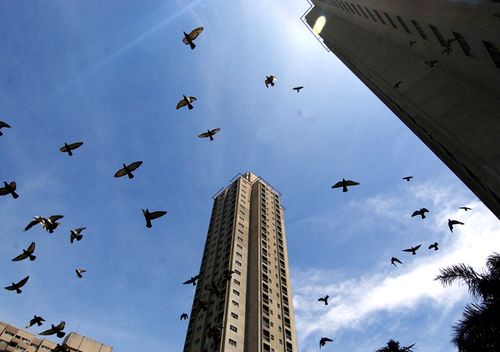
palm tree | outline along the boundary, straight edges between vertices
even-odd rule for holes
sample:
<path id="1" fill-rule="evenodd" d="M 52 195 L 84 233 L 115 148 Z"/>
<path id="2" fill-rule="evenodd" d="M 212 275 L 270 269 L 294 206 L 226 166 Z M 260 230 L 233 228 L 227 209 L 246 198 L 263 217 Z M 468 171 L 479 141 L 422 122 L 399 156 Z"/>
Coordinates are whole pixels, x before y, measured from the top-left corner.
<path id="1" fill-rule="evenodd" d="M 500 351 L 500 254 L 494 252 L 487 260 L 486 264 L 487 270 L 482 273 L 476 272 L 471 266 L 463 264 L 454 265 L 445 269 L 441 269 L 441 273 L 435 279 L 440 280 L 444 286 L 450 285 L 456 281 L 464 281 L 468 287 L 469 292 L 477 302 L 469 304 L 464 309 L 463 317 L 453 327 L 452 343 L 457 347 L 460 352 L 478 351 L 478 349 L 484 352 L 490 352 Z"/>
<path id="2" fill-rule="evenodd" d="M 378 352 L 413 352 L 412 347 L 416 344 L 413 344 L 409 346 L 400 346 L 399 342 L 392 339 L 390 339 L 387 343 L 387 345 L 375 351 Z"/>

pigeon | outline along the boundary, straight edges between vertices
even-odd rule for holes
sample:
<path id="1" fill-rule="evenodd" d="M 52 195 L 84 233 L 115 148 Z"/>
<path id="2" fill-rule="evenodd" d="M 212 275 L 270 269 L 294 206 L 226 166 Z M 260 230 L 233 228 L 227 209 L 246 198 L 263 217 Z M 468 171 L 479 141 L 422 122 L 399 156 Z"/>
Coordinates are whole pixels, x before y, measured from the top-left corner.
<path id="1" fill-rule="evenodd" d="M 29 258 L 30 261 L 34 261 L 36 258 L 35 254 L 34 256 L 33 254 L 35 250 L 35 242 L 32 242 L 26 250 L 23 249 L 23 253 L 19 255 L 12 259 L 12 261 L 20 261 Z"/>
<path id="2" fill-rule="evenodd" d="M 30 229 L 34 226 L 38 224 L 42 224 L 45 219 L 43 217 L 39 216 L 35 216 L 33 220 L 25 227 L 24 231 L 28 231 Z"/>
<path id="3" fill-rule="evenodd" d="M 63 215 L 53 215 L 48 218 L 45 218 L 41 216 L 35 216 L 33 221 L 32 221 L 25 227 L 24 231 L 27 231 L 37 224 L 42 224 L 43 228 L 50 233 L 53 233 L 60 223 L 56 221 L 64 217 Z"/>
<path id="4" fill-rule="evenodd" d="M 275 82 L 278 78 L 272 75 L 268 76 L 266 76 L 265 83 L 267 89 L 269 86 L 269 85 L 273 86 L 275 85 L 274 80 Z"/>
<path id="5" fill-rule="evenodd" d="M 448 219 L 448 226 L 451 232 L 453 232 L 453 226 L 456 225 L 464 225 L 464 223 L 457 220 L 454 220 Z"/>
<path id="6" fill-rule="evenodd" d="M 212 141 L 215 139 L 212 137 L 220 131 L 220 128 L 216 128 L 211 130 L 210 129 L 205 132 L 197 136 L 200 138 L 209 138 L 211 142 Z"/>
<path id="7" fill-rule="evenodd" d="M 414 177 L 412 176 L 405 176 L 407 177 L 403 177 L 402 179 L 408 181 L 406 182 L 410 182 L 410 180 Z"/>
<path id="8" fill-rule="evenodd" d="M 142 209 L 142 211 L 146 221 L 146 226 L 147 228 L 151 228 L 152 226 L 151 220 L 156 219 L 165 215 L 166 213 L 167 215 L 167 211 L 158 211 L 150 212 L 147 208 L 146 210 Z"/>
<path id="9" fill-rule="evenodd" d="M 395 89 L 399 89 L 402 82 L 403 81 L 399 81 L 397 82 L 396 82 L 393 88 Z"/>
<path id="10" fill-rule="evenodd" d="M 392 257 L 391 260 L 391 265 L 395 265 L 393 266 L 397 267 L 396 263 L 402 264 L 402 263 L 398 258 L 394 257 Z"/>
<path id="11" fill-rule="evenodd" d="M 199 36 L 204 29 L 204 27 L 199 27 L 193 30 L 188 34 L 185 32 L 183 32 L 184 36 L 183 41 L 183 43 L 190 46 L 192 50 L 195 49 L 196 46 L 193 41 Z"/>
<path id="12" fill-rule="evenodd" d="M 436 242 L 432 243 L 434 244 L 429 245 L 428 249 L 434 249 L 436 252 L 439 248 L 438 247 L 438 243 Z"/>
<path id="13" fill-rule="evenodd" d="M 196 283 L 199 278 L 199 275 L 195 275 L 197 276 L 192 277 L 188 280 L 182 283 L 183 284 L 193 284 L 191 285 L 196 286 Z"/>
<path id="14" fill-rule="evenodd" d="M 464 206 L 463 207 L 459 207 L 459 209 L 461 209 L 467 212 L 467 211 L 472 210 L 472 208 Z"/>
<path id="15" fill-rule="evenodd" d="M 231 279 L 232 275 L 232 274 L 236 273 L 232 270 L 227 269 L 227 270 L 224 271 L 222 275 L 223 276 L 223 280 L 227 281 Z"/>
<path id="16" fill-rule="evenodd" d="M 127 175 L 129 179 L 131 179 L 135 177 L 131 172 L 135 170 L 141 166 L 143 162 L 141 161 L 137 161 L 128 165 L 124 164 L 123 163 L 123 168 L 119 169 L 115 174 L 114 177 L 117 178 Z"/>
<path id="17" fill-rule="evenodd" d="M 58 343 L 52 351 L 53 352 L 72 352 L 70 348 L 66 345 L 60 345 Z"/>
<path id="18" fill-rule="evenodd" d="M 180 317 L 180 320 L 187 320 L 188 318 L 188 314 L 184 313 L 182 313 Z"/>
<path id="19" fill-rule="evenodd" d="M 405 249 L 401 251 L 410 252 L 413 254 L 411 255 L 416 255 L 416 251 L 421 247 L 421 243 L 420 245 L 406 249 Z"/>
<path id="20" fill-rule="evenodd" d="M 319 342 L 320 350 L 321 348 L 321 347 L 325 346 L 326 342 L 332 342 L 333 340 L 329 338 L 325 337 L 321 337 L 320 341 Z"/>
<path id="21" fill-rule="evenodd" d="M 4 183 L 4 187 L 1 187 L 0 190 L 0 195 L 4 195 L 11 194 L 14 199 L 17 199 L 19 196 L 15 191 L 17 187 L 16 182 L 13 181 L 9 183 L 5 182 Z"/>
<path id="22" fill-rule="evenodd" d="M 425 213 L 428 212 L 429 212 L 429 210 L 425 208 L 420 208 L 422 209 L 417 210 L 412 213 L 411 217 L 414 217 L 419 215 L 424 219 L 426 218 Z"/>
<path id="23" fill-rule="evenodd" d="M 29 279 L 29 275 L 24 278 L 16 283 L 11 283 L 13 284 L 4 288 L 7 290 L 14 291 L 18 294 L 22 293 L 21 287 L 22 287 L 26 284 Z"/>
<path id="24" fill-rule="evenodd" d="M 3 134 L 1 130 L 3 128 L 10 128 L 12 127 L 8 124 L 2 121 L 0 121 L 0 136 L 4 135 Z"/>
<path id="25" fill-rule="evenodd" d="M 360 184 L 356 182 L 351 180 L 345 180 L 343 177 L 343 179 L 332 186 L 330 187 L 333 188 L 337 188 L 342 187 L 342 192 L 347 192 L 348 190 L 347 186 L 355 186 Z"/>
<path id="26" fill-rule="evenodd" d="M 433 68 L 438 62 L 438 60 L 434 60 L 430 61 L 425 61 L 423 62 L 431 68 Z"/>
<path id="27" fill-rule="evenodd" d="M 176 107 L 177 110 L 185 106 L 188 106 L 188 109 L 191 110 L 193 109 L 192 101 L 193 102 L 197 100 L 195 97 L 191 96 L 187 97 L 184 95 L 183 94 L 183 99 L 181 99 L 178 103 Z"/>
<path id="28" fill-rule="evenodd" d="M 62 321 L 57 325 L 55 326 L 51 324 L 51 328 L 40 333 L 38 334 L 41 335 L 52 335 L 56 334 L 58 338 L 61 338 L 65 336 L 65 332 L 61 331 L 65 329 L 65 323 L 66 322 Z"/>
<path id="29" fill-rule="evenodd" d="M 410 49 L 415 43 L 416 45 L 416 41 L 410 41 L 409 43 Z"/>
<path id="30" fill-rule="evenodd" d="M 31 319 L 25 327 L 25 328 L 29 328 L 35 324 L 37 324 L 37 326 L 41 326 L 45 320 L 40 316 L 34 315 L 33 319 Z"/>
<path id="31" fill-rule="evenodd" d="M 298 86 L 291 89 L 298 91 L 296 92 L 298 92 L 305 87 L 302 86 Z"/>
<path id="32" fill-rule="evenodd" d="M 86 270 L 84 269 L 77 269 L 75 270 L 77 277 L 81 279 L 83 276 L 82 274 L 86 272 Z"/>
<path id="33" fill-rule="evenodd" d="M 59 150 L 64 153 L 67 153 L 69 157 L 73 155 L 72 150 L 74 150 L 78 148 L 82 145 L 83 145 L 83 142 L 77 142 L 69 144 L 65 143 L 64 142 L 64 146 L 62 146 Z"/>
<path id="34" fill-rule="evenodd" d="M 328 305 L 328 301 L 329 295 L 324 296 L 326 297 L 322 297 L 317 300 L 323 302 L 324 302 L 325 305 Z"/>
<path id="35" fill-rule="evenodd" d="M 82 236 L 81 232 L 86 229 L 86 227 L 81 227 L 70 231 L 70 243 L 72 243 L 75 241 L 73 240 L 79 241 L 83 238 L 83 234 Z"/>

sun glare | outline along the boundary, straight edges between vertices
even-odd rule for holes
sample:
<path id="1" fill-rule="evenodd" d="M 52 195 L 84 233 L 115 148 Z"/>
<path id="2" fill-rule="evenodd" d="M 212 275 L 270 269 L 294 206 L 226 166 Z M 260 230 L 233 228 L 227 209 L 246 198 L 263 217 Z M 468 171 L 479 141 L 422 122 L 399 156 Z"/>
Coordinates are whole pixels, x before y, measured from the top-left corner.
<path id="1" fill-rule="evenodd" d="M 326 19 L 325 16 L 320 16 L 316 20 L 312 30 L 317 35 L 319 35 L 323 29 L 326 23 Z"/>

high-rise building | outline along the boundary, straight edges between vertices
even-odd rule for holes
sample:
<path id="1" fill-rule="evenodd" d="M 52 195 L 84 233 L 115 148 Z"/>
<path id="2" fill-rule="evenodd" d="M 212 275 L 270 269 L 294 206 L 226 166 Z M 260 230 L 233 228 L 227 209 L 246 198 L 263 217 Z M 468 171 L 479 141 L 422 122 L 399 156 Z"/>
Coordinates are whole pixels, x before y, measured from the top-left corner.
<path id="1" fill-rule="evenodd" d="M 60 345 L 46 339 L 42 339 L 31 333 L 0 321 L 0 351 L 9 351 L 40 352 L 62 351 L 69 352 L 112 352 L 112 347 L 103 344 L 74 332 L 69 333 Z"/>
<path id="2" fill-rule="evenodd" d="M 327 48 L 331 51 L 377 96 L 473 191 L 494 214 L 500 218 L 500 1 L 474 0 L 312 0 L 312 6 L 303 18 Z"/>
<path id="3" fill-rule="evenodd" d="M 297 351 L 295 328 L 283 215 L 284 209 L 280 203 L 280 193 L 260 177 L 248 172 L 236 176 L 229 185 L 214 195 L 213 207 L 198 279 L 184 348 L 184 352 L 226 351 L 265 352 L 290 352 Z"/>

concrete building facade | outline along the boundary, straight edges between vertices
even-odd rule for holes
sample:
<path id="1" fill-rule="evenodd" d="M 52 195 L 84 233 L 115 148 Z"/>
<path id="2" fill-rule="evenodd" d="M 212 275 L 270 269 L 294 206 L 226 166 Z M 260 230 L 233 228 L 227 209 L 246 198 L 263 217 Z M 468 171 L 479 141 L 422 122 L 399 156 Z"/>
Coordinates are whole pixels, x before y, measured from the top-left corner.
<path id="1" fill-rule="evenodd" d="M 296 339 L 291 287 L 286 245 L 283 208 L 280 203 L 280 193 L 264 180 L 251 173 L 236 176 L 229 185 L 213 196 L 214 202 L 186 337 L 184 352 L 240 351 L 251 352 L 292 352 L 298 350 Z"/>
<path id="2" fill-rule="evenodd" d="M 330 50 L 376 95 L 469 187 L 496 216 L 500 217 L 500 1 L 488 0 L 352 0 L 312 0 L 312 6 L 303 18 L 324 45 Z"/>
<path id="3" fill-rule="evenodd" d="M 56 351 L 58 344 L 46 339 L 40 339 L 35 335 L 11 325 L 0 321 L 0 351 L 33 352 L 47 352 Z M 73 352 L 112 352 L 112 347 L 106 345 L 74 332 L 70 332 L 64 339 L 60 346 L 62 347 L 62 351 Z"/>

